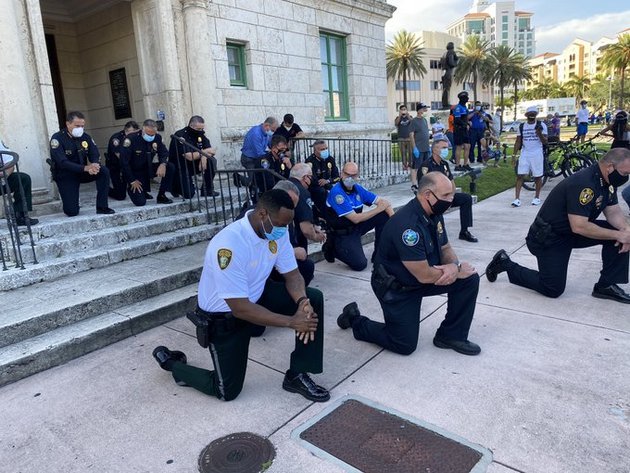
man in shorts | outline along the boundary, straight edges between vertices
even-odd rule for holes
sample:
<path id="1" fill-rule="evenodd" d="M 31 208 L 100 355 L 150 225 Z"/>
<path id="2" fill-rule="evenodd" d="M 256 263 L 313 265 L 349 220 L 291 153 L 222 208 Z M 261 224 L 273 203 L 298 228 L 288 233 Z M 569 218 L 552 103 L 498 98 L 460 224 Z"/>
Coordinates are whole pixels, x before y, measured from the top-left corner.
<path id="1" fill-rule="evenodd" d="M 518 163 L 515 191 L 515 200 L 511 203 L 512 207 L 521 207 L 520 193 L 525 176 L 531 173 L 535 181 L 535 197 L 530 204 L 537 206 L 541 204 L 540 195 L 542 184 L 542 178 L 544 171 L 544 162 L 543 145 L 546 145 L 548 132 L 546 126 L 543 122 L 535 120 L 539 111 L 535 105 L 527 108 L 525 115 L 527 119 L 526 123 L 520 125 L 514 147 L 514 157 L 520 152 L 520 157 Z"/>

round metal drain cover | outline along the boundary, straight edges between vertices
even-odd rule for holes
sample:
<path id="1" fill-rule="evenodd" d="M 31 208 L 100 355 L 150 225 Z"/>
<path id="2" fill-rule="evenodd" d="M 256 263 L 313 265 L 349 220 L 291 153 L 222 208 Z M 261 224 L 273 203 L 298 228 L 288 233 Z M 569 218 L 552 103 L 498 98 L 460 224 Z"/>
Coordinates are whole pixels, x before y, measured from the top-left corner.
<path id="1" fill-rule="evenodd" d="M 252 433 L 245 432 L 231 434 L 213 441 L 202 451 L 199 460 L 199 472 L 204 473 L 260 473 L 269 468 L 275 456 L 275 450 L 270 440 Z"/>

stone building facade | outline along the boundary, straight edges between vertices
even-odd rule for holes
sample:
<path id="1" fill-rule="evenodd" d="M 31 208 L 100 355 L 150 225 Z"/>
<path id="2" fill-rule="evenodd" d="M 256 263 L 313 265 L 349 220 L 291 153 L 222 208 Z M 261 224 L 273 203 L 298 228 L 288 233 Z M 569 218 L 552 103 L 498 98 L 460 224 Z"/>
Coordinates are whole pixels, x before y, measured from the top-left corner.
<path id="1" fill-rule="evenodd" d="M 33 177 L 35 201 L 42 202 L 52 199 L 56 191 L 50 181 L 47 164 L 49 137 L 63 125 L 64 112 L 81 109 L 87 116 L 86 130 L 103 150 L 109 136 L 130 120 L 163 119 L 165 136 L 184 126 L 192 113 L 204 116 L 210 141 L 219 148 L 219 161 L 223 164 L 237 159 L 243 133 L 270 114 L 279 118 L 290 112 L 309 135 L 334 136 L 385 137 L 388 130 L 384 25 L 395 9 L 383 0 L 270 0 L 0 0 L 0 131 L 0 137 L 21 156 L 21 168 Z"/>

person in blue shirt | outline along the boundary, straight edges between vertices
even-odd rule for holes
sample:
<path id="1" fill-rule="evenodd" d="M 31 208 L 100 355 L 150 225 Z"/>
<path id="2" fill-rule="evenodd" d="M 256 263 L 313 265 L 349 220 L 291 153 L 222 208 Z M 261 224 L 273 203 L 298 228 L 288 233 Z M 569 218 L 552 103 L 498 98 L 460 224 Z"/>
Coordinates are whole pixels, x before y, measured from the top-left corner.
<path id="1" fill-rule="evenodd" d="M 243 146 L 241 149 L 241 163 L 245 169 L 250 170 L 260 168 L 260 161 L 268 153 L 272 135 L 278 129 L 278 122 L 276 118 L 270 116 L 266 118 L 264 122 L 251 128 L 245 136 Z M 255 201 L 256 199 L 256 183 L 252 175 L 255 173 L 249 172 L 248 177 L 250 188 L 250 193 Z"/>
<path id="2" fill-rule="evenodd" d="M 367 267 L 367 260 L 361 242 L 361 236 L 375 228 L 375 250 L 377 247 L 381 232 L 385 224 L 394 213 L 390 203 L 386 200 L 365 189 L 357 183 L 359 175 L 359 168 L 355 162 L 347 162 L 343 167 L 341 173 L 341 181 L 334 185 L 328 195 L 326 203 L 327 208 L 326 217 L 329 233 L 323 248 L 324 255 L 327 261 L 334 262 L 335 257 L 349 266 L 352 270 L 361 271 Z M 363 205 L 374 206 L 374 209 L 363 212 Z"/>
<path id="3" fill-rule="evenodd" d="M 463 91 L 458 94 L 459 103 L 453 108 L 454 126 L 454 130 L 453 134 L 455 149 L 455 171 L 460 171 L 471 170 L 469 163 L 470 142 L 469 133 L 469 124 L 468 119 L 469 113 L 466 104 L 469 99 L 467 91 Z M 465 160 L 462 166 L 460 159 Z"/>
<path id="4" fill-rule="evenodd" d="M 488 127 L 490 120 L 490 118 L 482 108 L 482 105 L 480 101 L 475 101 L 473 112 L 469 114 L 470 131 L 469 132 L 470 143 L 469 160 L 472 164 L 476 161 L 474 156 L 475 148 L 477 148 L 477 162 L 481 163 L 483 162 L 482 155 L 482 148 L 481 141 L 484 137 L 484 133 Z"/>

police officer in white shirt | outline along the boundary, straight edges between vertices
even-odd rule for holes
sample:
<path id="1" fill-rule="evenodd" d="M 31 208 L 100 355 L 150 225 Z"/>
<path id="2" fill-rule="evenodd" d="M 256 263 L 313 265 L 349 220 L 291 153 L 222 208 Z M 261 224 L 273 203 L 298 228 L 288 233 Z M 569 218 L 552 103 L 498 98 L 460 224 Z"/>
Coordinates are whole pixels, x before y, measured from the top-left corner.
<path id="1" fill-rule="evenodd" d="M 323 295 L 319 290 L 305 287 L 303 279 L 298 270 L 287 228 L 294 216 L 294 203 L 287 192 L 275 189 L 262 194 L 255 208 L 247 213 L 245 217 L 229 225 L 217 234 L 208 245 L 198 291 L 198 307 L 195 313 L 188 314 L 188 318 L 197 326 L 197 337 L 201 347 L 209 347 L 215 370 L 211 371 L 189 365 L 185 354 L 160 346 L 154 349 L 153 355 L 163 369 L 171 372 L 177 384 L 190 386 L 200 391 L 226 401 L 234 400 L 242 390 L 247 365 L 249 341 L 257 326 L 274 326 L 290 328 L 296 332 L 295 349 L 291 355 L 290 367 L 284 378 L 283 387 L 286 391 L 298 393 L 312 401 L 321 402 L 329 400 L 330 396 L 326 389 L 314 383 L 307 373 L 321 373 L 323 362 Z M 274 266 L 284 276 L 285 282 L 281 283 L 267 280 Z"/>
<path id="2" fill-rule="evenodd" d="M 527 108 L 525 115 L 527 119 L 527 122 L 519 126 L 514 147 L 514 157 L 520 152 L 520 157 L 518 160 L 518 165 L 515 192 L 515 200 L 510 204 L 514 207 L 520 207 L 521 203 L 520 198 L 520 193 L 523 183 L 524 177 L 530 173 L 535 180 L 535 197 L 530 204 L 537 206 L 541 204 L 540 196 L 540 192 L 542 185 L 542 178 L 544 171 L 544 152 L 543 147 L 547 142 L 547 127 L 543 122 L 535 120 L 539 111 L 535 105 Z"/>

